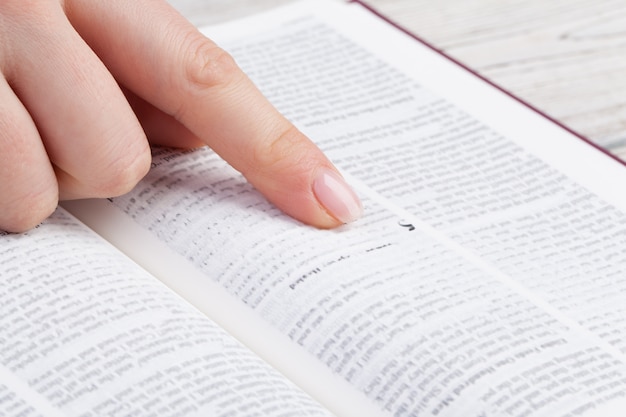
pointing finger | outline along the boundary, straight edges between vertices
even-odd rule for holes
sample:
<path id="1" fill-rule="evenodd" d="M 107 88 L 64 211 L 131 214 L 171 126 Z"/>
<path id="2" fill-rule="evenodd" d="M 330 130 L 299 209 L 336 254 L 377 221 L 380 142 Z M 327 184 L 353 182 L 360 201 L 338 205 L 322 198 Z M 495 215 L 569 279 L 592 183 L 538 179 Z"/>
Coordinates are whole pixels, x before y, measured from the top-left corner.
<path id="1" fill-rule="evenodd" d="M 67 13 L 77 29 L 102 59 L 119 81 L 136 94 L 176 119 L 236 168 L 271 201 L 287 213 L 307 223 L 322 227 L 333 227 L 356 219 L 361 213 L 361 203 L 330 162 L 316 146 L 273 108 L 228 54 L 201 34 L 165 2 L 148 0 L 97 2 L 89 0 L 71 0 L 66 2 Z"/>

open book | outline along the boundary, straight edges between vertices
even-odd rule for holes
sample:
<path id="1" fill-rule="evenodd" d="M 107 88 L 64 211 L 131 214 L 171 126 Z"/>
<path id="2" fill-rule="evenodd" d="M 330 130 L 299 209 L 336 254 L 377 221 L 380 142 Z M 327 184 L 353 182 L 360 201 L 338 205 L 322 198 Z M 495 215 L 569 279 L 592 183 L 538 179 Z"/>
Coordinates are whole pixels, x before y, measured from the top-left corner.
<path id="1" fill-rule="evenodd" d="M 311 0 L 206 30 L 209 35 L 228 50 L 274 104 L 331 157 L 364 200 L 365 218 L 335 230 L 315 230 L 283 215 L 208 149 L 185 151 L 154 149 L 153 169 L 134 191 L 120 198 L 69 203 L 41 226 L 23 235 L 0 235 L 0 416 L 464 416 L 624 416 L 626 400 L 626 169 L 618 161 L 391 25 L 359 4 Z"/>

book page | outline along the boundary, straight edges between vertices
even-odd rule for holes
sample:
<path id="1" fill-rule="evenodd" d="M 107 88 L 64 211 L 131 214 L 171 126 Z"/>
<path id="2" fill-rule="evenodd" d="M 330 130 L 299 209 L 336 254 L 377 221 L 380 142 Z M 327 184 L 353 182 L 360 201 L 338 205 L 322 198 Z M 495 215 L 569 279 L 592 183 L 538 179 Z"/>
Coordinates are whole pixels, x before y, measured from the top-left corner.
<path id="1" fill-rule="evenodd" d="M 329 5 L 324 15 L 320 1 L 302 5 L 308 16 L 296 15 L 296 6 L 266 20 L 247 20 L 239 26 L 210 30 L 210 35 L 225 45 L 273 103 L 323 148 L 356 185 L 366 204 L 366 217 L 358 223 L 330 231 L 314 230 L 283 216 L 208 149 L 184 153 L 155 148 L 152 171 L 133 193 L 110 202 L 145 232 L 177 254 L 171 258 L 194 268 L 222 288 L 328 370 L 392 415 L 536 416 L 619 415 L 626 398 L 626 312 L 621 301 L 626 285 L 620 278 L 626 270 L 626 199 L 617 185 L 626 180 L 625 168 L 504 95 L 489 88 L 409 38 L 398 33 L 355 6 Z M 330 384 L 318 396 L 331 405 L 343 402 L 337 388 Z M 197 301 L 192 285 L 180 291 Z M 268 358 L 280 368 L 282 356 Z"/>
<path id="2" fill-rule="evenodd" d="M 0 302 L 2 306 L 0 342 L 0 410 L 2 415 L 110 416 L 133 415 L 185 416 L 216 415 L 251 415 L 251 409 L 264 415 L 330 416 L 325 410 L 182 299 L 61 209 L 40 227 L 23 235 L 2 235 Z"/>
<path id="3" fill-rule="evenodd" d="M 31 390 L 26 383 L 17 377 L 0 364 L 0 416 L 44 417 L 60 417 L 64 415 L 54 408 L 47 400 Z"/>
<path id="4" fill-rule="evenodd" d="M 155 168 L 137 194 L 113 201 L 145 228 L 237 298 L 314 357 L 389 412 L 405 415 L 420 412 L 439 414 L 457 409 L 474 410 L 474 415 L 505 410 L 521 413 L 533 408 L 551 415 L 567 406 L 576 409 L 620 397 L 624 386 L 624 366 L 620 354 L 572 321 L 525 293 L 496 271 L 460 256 L 456 249 L 422 223 L 408 223 L 368 199 L 368 215 L 360 223 L 329 232 L 303 226 L 277 212 L 236 175 L 227 178 L 228 167 L 206 149 L 185 155 L 162 150 L 155 152 Z M 288 356 L 277 346 L 268 360 L 276 364 Z M 186 185 L 163 194 L 155 184 L 171 183 Z M 244 315 L 249 330 L 260 326 L 250 317 Z M 198 292 L 198 286 L 188 286 L 187 297 Z M 227 308 L 213 314 L 240 315 Z M 164 252 L 158 258 L 181 262 Z M 330 399 L 338 390 L 329 384 Z M 333 400 L 341 402 L 343 396 L 338 394 Z M 307 371 L 306 378 L 317 374 Z M 125 230 L 135 231 L 125 223 Z M 201 189 L 215 190 L 202 194 Z"/>
<path id="5" fill-rule="evenodd" d="M 518 143 L 473 116 L 465 109 L 435 94 L 412 78 L 323 24 L 312 23 L 307 28 L 303 23 L 296 35 L 279 37 L 268 34 L 253 44 L 244 43 L 231 49 L 241 55 L 240 63 L 261 86 L 267 86 L 267 95 L 311 137 L 315 138 L 337 164 L 388 202 L 408 212 L 408 216 L 427 223 L 487 261 L 590 329 L 597 330 L 626 354 L 626 282 L 620 278 L 626 274 L 626 201 L 618 179 L 625 177 L 623 167 L 591 149 L 579 159 L 575 155 L 577 140 L 572 138 L 560 148 L 549 142 L 558 139 L 542 129 L 531 133 L 535 137 L 540 137 L 544 147 L 539 155 L 532 153 L 527 139 Z M 571 148 L 580 165 L 565 172 L 556 168 L 563 152 Z M 600 177 L 594 169 L 584 171 L 593 182 L 583 185 L 576 181 L 585 165 L 595 166 L 594 157 L 605 171 Z M 517 130 L 521 122 L 511 123 L 509 130 Z M 315 91 L 317 101 L 302 91 Z M 309 77 L 310 68 L 316 68 L 316 77 Z M 614 185 L 613 190 L 607 190 L 607 183 Z"/>

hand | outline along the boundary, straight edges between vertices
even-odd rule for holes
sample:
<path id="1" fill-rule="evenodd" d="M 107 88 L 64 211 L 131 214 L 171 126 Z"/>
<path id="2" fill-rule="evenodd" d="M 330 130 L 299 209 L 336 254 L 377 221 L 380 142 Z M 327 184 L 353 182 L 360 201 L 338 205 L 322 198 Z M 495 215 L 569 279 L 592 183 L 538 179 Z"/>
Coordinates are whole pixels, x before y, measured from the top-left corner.
<path id="1" fill-rule="evenodd" d="M 237 169 L 273 203 L 295 218 L 318 227 L 328 228 L 356 219 L 362 210 L 358 199 L 320 150 L 274 109 L 224 51 L 200 34 L 194 27 L 162 0 L 3 0 L 0 6 L 0 124 L 0 230 L 19 231 L 29 229 L 51 214 L 60 199 L 116 196 L 129 191 L 146 173 L 150 164 L 149 138 L 152 143 L 180 147 L 208 145 Z"/>

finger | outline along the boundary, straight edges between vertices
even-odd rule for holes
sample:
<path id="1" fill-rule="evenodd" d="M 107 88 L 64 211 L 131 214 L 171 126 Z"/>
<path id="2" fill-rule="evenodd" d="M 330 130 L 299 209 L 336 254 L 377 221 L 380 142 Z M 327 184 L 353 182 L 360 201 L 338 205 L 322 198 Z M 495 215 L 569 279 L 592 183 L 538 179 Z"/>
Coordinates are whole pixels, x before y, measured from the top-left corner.
<path id="1" fill-rule="evenodd" d="M 12 232 L 21 232 L 33 227 L 51 214 L 57 206 L 58 196 L 57 185 L 54 172 L 40 139 L 36 128 L 28 113 L 11 89 L 4 78 L 0 78 L 0 229 Z"/>
<path id="2" fill-rule="evenodd" d="M 199 138 L 183 125 L 170 115 L 155 107 L 126 89 L 123 89 L 125 95 L 134 112 L 138 118 L 149 141 L 154 144 L 171 147 L 190 148 L 200 147 L 205 145 Z"/>
<path id="3" fill-rule="evenodd" d="M 29 3 L 29 7 L 8 8 L 2 13 L 11 14 L 15 23 L 3 29 L 12 32 L 5 37 L 13 42 L 8 45 L 12 58 L 4 72 L 17 95 L 28 110 L 40 133 L 50 159 L 56 167 L 61 198 L 108 197 L 121 194 L 129 190 L 149 169 L 150 161 L 149 147 L 143 131 L 115 80 L 102 63 L 69 23 L 58 2 L 43 1 Z"/>
<path id="4" fill-rule="evenodd" d="M 95 2 L 88 0 L 71 0 L 66 3 L 67 11 L 73 23 L 120 81 L 131 90 L 166 113 L 172 115 L 237 169 L 271 201 L 289 214 L 305 222 L 321 227 L 330 227 L 353 220 L 360 215 L 361 208 L 359 200 L 319 149 L 276 111 L 241 71 L 227 54 L 206 38 L 164 2 L 147 0 L 103 2 Z M 99 16 L 94 23 L 92 16 Z"/>

